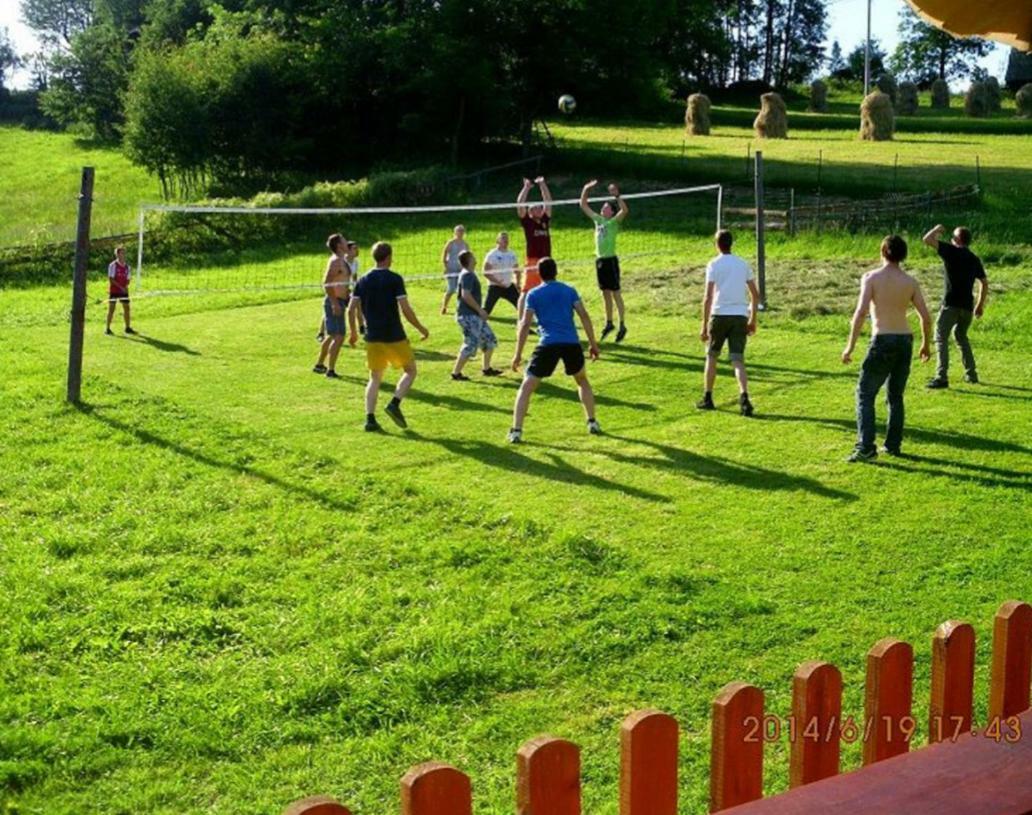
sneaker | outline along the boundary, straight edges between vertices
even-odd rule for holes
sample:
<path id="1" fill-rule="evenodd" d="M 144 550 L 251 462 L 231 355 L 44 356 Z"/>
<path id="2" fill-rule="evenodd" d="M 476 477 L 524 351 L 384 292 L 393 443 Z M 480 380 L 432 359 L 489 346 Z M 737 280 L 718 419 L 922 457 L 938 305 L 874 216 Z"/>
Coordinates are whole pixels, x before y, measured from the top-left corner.
<path id="1" fill-rule="evenodd" d="M 509 432 L 507 436 L 507 441 L 512 444 L 518 444 L 522 442 L 522 429 L 512 428 Z"/>
<path id="2" fill-rule="evenodd" d="M 321 364 L 317 364 L 312 369 L 313 373 L 320 374 L 326 374 L 328 369 L 325 365 Z"/>
<path id="3" fill-rule="evenodd" d="M 715 405 L 710 395 L 705 395 L 702 399 L 697 402 L 696 407 L 701 410 L 715 410 Z"/>
<path id="4" fill-rule="evenodd" d="M 366 333 L 366 326 L 362 323 L 359 328 L 359 332 L 363 337 Z"/>
<path id="5" fill-rule="evenodd" d="M 137 333 L 134 329 L 130 327 L 126 327 L 124 330 L 124 333 L 130 335 L 136 335 Z"/>
<path id="6" fill-rule="evenodd" d="M 949 387 L 948 380 L 943 378 L 935 377 L 928 382 L 926 386 L 929 389 L 945 389 Z"/>
<path id="7" fill-rule="evenodd" d="M 902 453 L 900 448 L 891 448 L 887 446 L 883 445 L 880 451 L 891 457 L 901 457 Z"/>
<path id="8" fill-rule="evenodd" d="M 864 450 L 856 447 L 847 459 L 847 462 L 854 463 L 872 461 L 876 459 L 878 454 L 876 449 Z"/>
<path id="9" fill-rule="evenodd" d="M 615 338 L 615 342 L 619 343 L 626 337 L 627 331 L 625 325 L 621 324 Z"/>
<path id="10" fill-rule="evenodd" d="M 589 434 L 594 435 L 602 435 L 602 430 L 597 420 L 593 419 L 587 421 L 587 426 Z"/>
<path id="11" fill-rule="evenodd" d="M 407 428 L 407 423 L 400 408 L 400 404 L 397 404 L 392 401 L 386 406 L 385 411 L 389 417 L 393 420 L 396 425 L 402 428 Z"/>
<path id="12" fill-rule="evenodd" d="M 364 429 L 367 432 L 381 432 L 382 428 L 374 417 L 367 417 L 366 424 L 365 422 Z"/>
<path id="13" fill-rule="evenodd" d="M 325 335 L 322 333 L 318 333 L 316 336 L 315 341 L 320 344 L 325 341 Z"/>
<path id="14" fill-rule="evenodd" d="M 964 381 L 971 384 L 979 384 L 979 379 L 976 373 L 969 373 L 964 375 Z"/>
<path id="15" fill-rule="evenodd" d="M 332 369 L 328 369 L 325 374 L 326 378 L 331 379 L 340 379 L 343 378 Z"/>
<path id="16" fill-rule="evenodd" d="M 494 377 L 502 375 L 503 371 L 493 368 L 487 368 L 482 370 L 483 376 L 490 377 Z"/>
<path id="17" fill-rule="evenodd" d="M 605 338 L 615 330 L 614 326 L 611 322 L 606 324 L 602 332 L 600 337 L 600 341 L 605 340 Z"/>
<path id="18" fill-rule="evenodd" d="M 753 406 L 747 396 L 740 397 L 740 412 L 742 416 L 751 417 L 754 412 Z"/>
<path id="19" fill-rule="evenodd" d="M 106 336 L 107 335 L 113 335 L 113 333 L 114 333 L 110 327 L 107 327 L 105 331 Z"/>
<path id="20" fill-rule="evenodd" d="M 451 373 L 450 375 L 452 380 L 457 381 L 470 381 L 468 376 L 460 372 L 461 373 Z"/>

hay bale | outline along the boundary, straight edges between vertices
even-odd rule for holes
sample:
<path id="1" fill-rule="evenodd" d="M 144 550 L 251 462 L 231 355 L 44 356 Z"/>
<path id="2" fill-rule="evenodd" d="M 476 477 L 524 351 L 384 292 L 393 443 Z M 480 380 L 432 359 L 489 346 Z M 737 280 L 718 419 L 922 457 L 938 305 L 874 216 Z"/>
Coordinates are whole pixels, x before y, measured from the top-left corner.
<path id="1" fill-rule="evenodd" d="M 875 84 L 878 89 L 889 97 L 892 104 L 895 107 L 897 103 L 898 87 L 894 76 L 889 73 L 883 73 L 877 80 Z"/>
<path id="2" fill-rule="evenodd" d="M 761 95 L 761 108 L 754 122 L 755 135 L 759 138 L 788 138 L 787 109 L 783 99 L 779 94 L 772 92 Z"/>
<path id="3" fill-rule="evenodd" d="M 1032 83 L 1026 83 L 1017 91 L 1015 96 L 1017 116 L 1024 118 L 1032 118 Z"/>
<path id="4" fill-rule="evenodd" d="M 918 88 L 914 82 L 905 81 L 899 84 L 896 108 L 897 115 L 912 115 L 916 114 L 919 107 L 919 103 Z"/>
<path id="5" fill-rule="evenodd" d="M 990 112 L 997 112 L 1001 110 L 1002 106 L 1002 93 L 1000 85 L 996 77 L 990 76 L 985 82 L 990 104 Z"/>
<path id="6" fill-rule="evenodd" d="M 991 112 L 991 104 L 989 92 L 984 82 L 976 81 L 970 84 L 965 95 L 964 104 L 964 110 L 966 115 L 970 117 L 981 118 L 988 117 Z"/>
<path id="7" fill-rule="evenodd" d="M 685 118 L 686 131 L 687 135 L 709 135 L 711 126 L 710 119 L 711 102 L 706 95 L 699 93 L 689 95 L 687 102 Z"/>
<path id="8" fill-rule="evenodd" d="M 948 84 L 941 78 L 933 81 L 931 88 L 931 107 L 935 109 L 948 109 L 950 106 L 950 93 Z"/>
<path id="9" fill-rule="evenodd" d="M 827 97 L 828 90 L 826 84 L 822 81 L 818 79 L 810 84 L 810 97 L 809 110 L 815 112 L 826 112 L 828 108 Z"/>
<path id="10" fill-rule="evenodd" d="M 860 107 L 861 116 L 860 139 L 865 140 L 877 141 L 892 140 L 894 131 L 894 110 L 890 97 L 882 91 L 873 91 L 863 101 Z"/>

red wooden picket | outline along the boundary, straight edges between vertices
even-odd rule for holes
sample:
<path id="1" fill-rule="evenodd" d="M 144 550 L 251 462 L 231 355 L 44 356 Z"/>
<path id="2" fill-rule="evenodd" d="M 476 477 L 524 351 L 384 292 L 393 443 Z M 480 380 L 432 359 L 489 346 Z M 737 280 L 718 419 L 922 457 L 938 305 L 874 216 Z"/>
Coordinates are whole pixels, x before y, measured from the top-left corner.
<path id="1" fill-rule="evenodd" d="M 859 736 L 863 741 L 863 764 L 867 765 L 905 753 L 909 750 L 909 740 L 905 725 L 914 723 L 911 717 L 913 666 L 913 649 L 908 643 L 887 637 L 875 644 L 868 652 L 865 691 L 865 720 L 856 724 L 860 728 Z"/>
<path id="2" fill-rule="evenodd" d="M 1008 601 L 1003 603 L 995 616 L 989 708 L 990 726 L 1006 718 L 1022 712 L 1030 707 L 1030 677 L 1032 673 L 1032 605 L 1018 601 Z"/>
<path id="3" fill-rule="evenodd" d="M 655 710 L 644 710 L 633 713 L 623 721 L 621 734 L 620 815 L 677 815 L 678 753 L 678 723 L 672 716 Z"/>
<path id="4" fill-rule="evenodd" d="M 796 787 L 839 774 L 840 768 L 840 743 L 841 721 L 842 677 L 837 667 L 827 662 L 812 661 L 800 664 L 793 677 L 792 719 L 790 725 L 790 787 Z"/>
<path id="5" fill-rule="evenodd" d="M 934 743 L 944 740 L 956 740 L 960 735 L 970 733 L 972 725 L 974 669 L 975 657 L 975 631 L 969 623 L 956 621 L 946 621 L 937 628 L 932 641 L 931 694 L 929 710 L 928 743 Z"/>
<path id="6" fill-rule="evenodd" d="M 412 767 L 401 780 L 401 815 L 472 815 L 471 780 L 464 774 L 448 764 L 437 762 L 429 762 Z"/>
<path id="7" fill-rule="evenodd" d="M 283 815 L 350 815 L 349 810 L 331 797 L 322 795 L 309 797 L 292 803 L 283 811 Z"/>
<path id="8" fill-rule="evenodd" d="M 710 812 L 715 812 L 762 797 L 764 726 L 764 693 L 758 687 L 739 682 L 727 684 L 719 693 L 712 704 L 712 725 L 710 781 Z"/>
<path id="9" fill-rule="evenodd" d="M 523 743 L 517 754 L 517 815 L 580 815 L 581 800 L 580 789 L 580 749 L 572 742 L 548 736 L 540 736 Z"/>

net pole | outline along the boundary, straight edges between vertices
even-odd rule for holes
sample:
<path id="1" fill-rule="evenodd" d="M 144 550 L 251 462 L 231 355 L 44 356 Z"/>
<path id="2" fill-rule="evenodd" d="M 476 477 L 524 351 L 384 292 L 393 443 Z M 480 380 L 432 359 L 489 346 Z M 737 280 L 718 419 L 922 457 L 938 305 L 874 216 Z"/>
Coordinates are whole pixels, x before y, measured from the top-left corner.
<path id="1" fill-rule="evenodd" d="M 760 296 L 760 310 L 766 310 L 767 306 L 765 272 L 765 226 L 764 201 L 763 155 L 761 150 L 756 150 L 755 155 L 754 189 L 755 193 L 755 228 L 757 248 L 757 273 Z"/>
<path id="2" fill-rule="evenodd" d="M 83 354 L 86 299 L 86 281 L 89 252 L 89 240 L 94 180 L 94 167 L 83 167 L 78 209 L 77 233 L 73 274 L 73 284 L 66 401 L 77 405 L 81 399 L 82 366 Z"/>
<path id="3" fill-rule="evenodd" d="M 142 278 L 143 252 L 143 246 L 145 222 L 145 209 L 141 206 L 138 217 L 138 236 L 137 254 L 136 277 L 136 282 L 138 286 L 141 284 Z"/>
<path id="4" fill-rule="evenodd" d="M 717 191 L 717 203 L 716 226 L 716 230 L 719 231 L 722 229 L 722 218 L 723 196 L 723 186 L 718 184 Z"/>

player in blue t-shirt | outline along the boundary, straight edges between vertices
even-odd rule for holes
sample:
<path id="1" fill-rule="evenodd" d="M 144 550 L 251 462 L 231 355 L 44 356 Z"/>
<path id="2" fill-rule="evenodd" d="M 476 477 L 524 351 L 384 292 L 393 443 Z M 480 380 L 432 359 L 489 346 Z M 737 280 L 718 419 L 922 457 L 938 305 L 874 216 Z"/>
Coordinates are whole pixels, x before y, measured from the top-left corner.
<path id="1" fill-rule="evenodd" d="M 524 313 L 519 324 L 516 350 L 512 363 L 513 371 L 518 370 L 522 361 L 522 354 L 532 322 L 536 317 L 540 340 L 533 353 L 524 379 L 518 392 L 514 410 L 513 424 L 508 435 L 509 443 L 522 442 L 522 425 L 532 396 L 542 379 L 551 376 L 561 358 L 566 374 L 574 377 L 585 412 L 589 434 L 601 434 L 601 429 L 595 417 L 594 395 L 585 370 L 585 359 L 573 318 L 575 312 L 579 317 L 589 344 L 589 354 L 592 360 L 598 359 L 599 351 L 590 317 L 575 289 L 556 280 L 557 266 L 552 258 L 539 259 L 538 268 L 543 282 L 527 294 Z"/>

